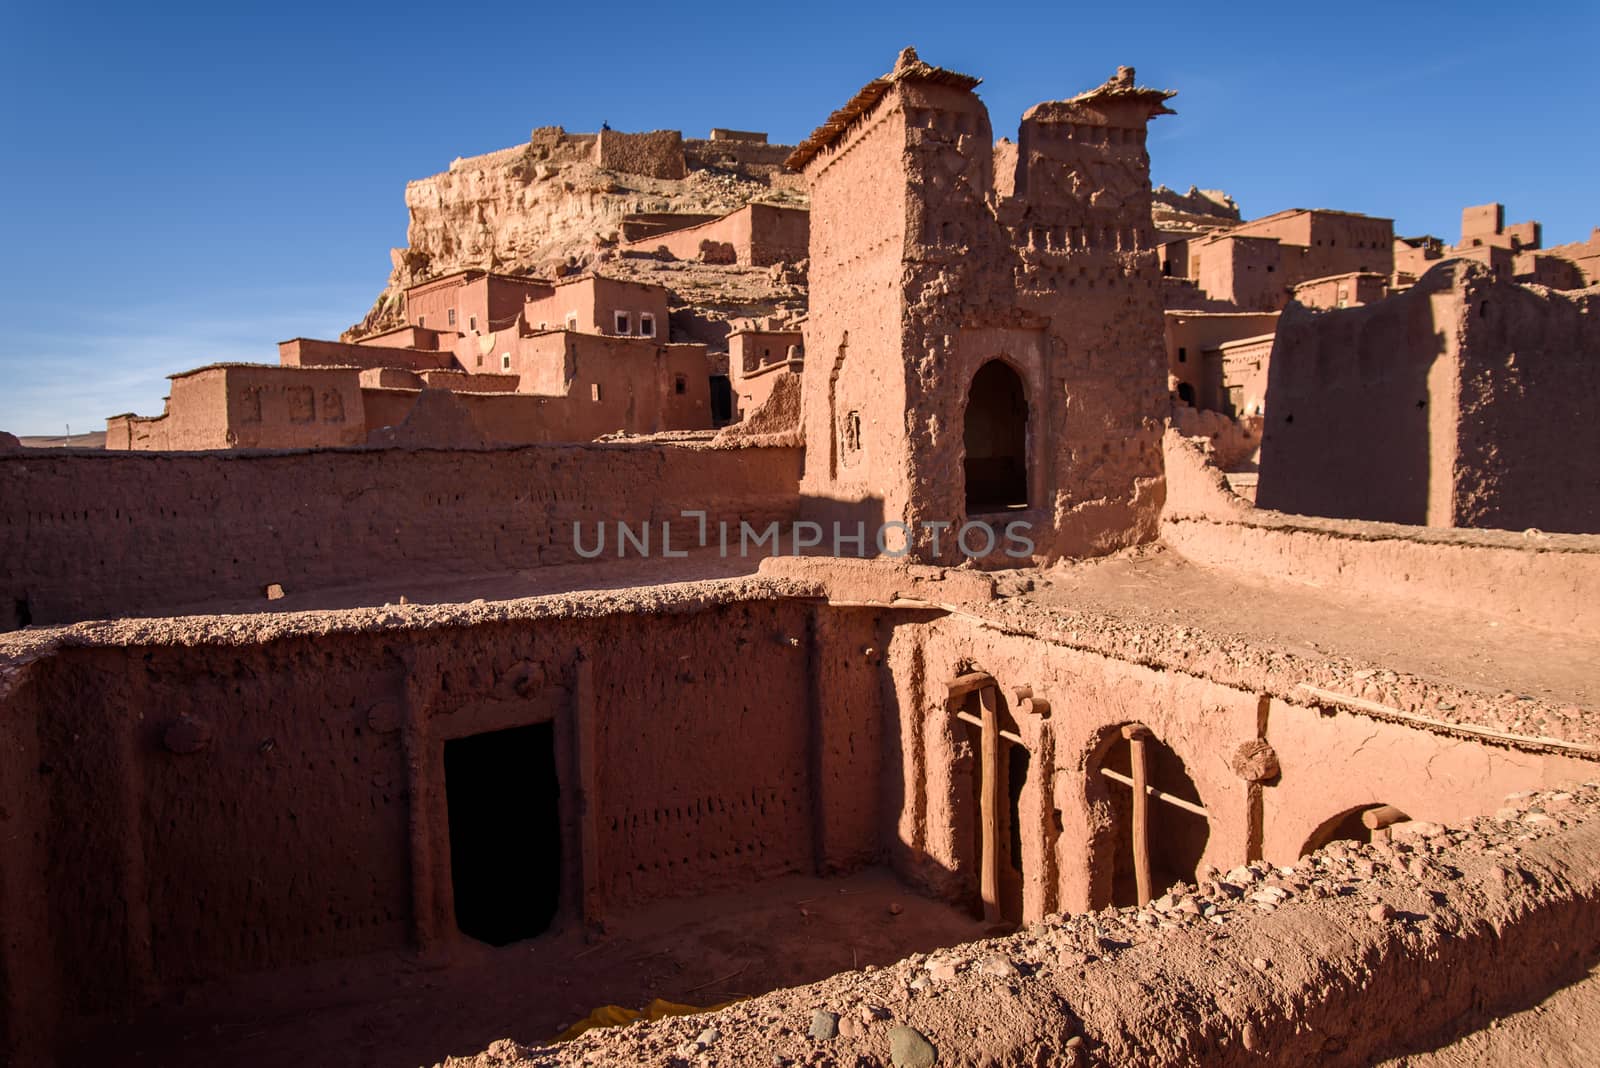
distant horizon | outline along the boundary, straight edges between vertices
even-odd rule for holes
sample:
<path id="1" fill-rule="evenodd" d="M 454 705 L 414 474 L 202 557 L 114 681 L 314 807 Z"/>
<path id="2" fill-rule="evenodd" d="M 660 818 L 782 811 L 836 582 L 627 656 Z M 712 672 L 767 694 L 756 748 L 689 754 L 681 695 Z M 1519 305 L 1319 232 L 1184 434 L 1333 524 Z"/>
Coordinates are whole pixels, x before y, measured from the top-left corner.
<path id="1" fill-rule="evenodd" d="M 1600 169 L 1600 150 L 1571 101 L 1595 100 L 1600 78 L 1586 52 L 1600 33 L 1600 8 L 1510 14 L 1484 3 L 1462 3 L 1440 15 L 1347 4 L 1340 18 L 1289 14 L 1260 3 L 1207 19 L 1188 7 L 1013 13 L 995 4 L 976 25 L 966 7 L 807 8 L 808 22 L 751 19 L 747 8 L 707 3 L 663 20 L 656 7 L 623 3 L 596 27 L 586 14 L 485 5 L 458 41 L 445 40 L 428 9 L 385 4 L 368 12 L 290 4 L 204 15 L 170 10 L 17 9 L 5 15 L 0 47 L 8 93 L 2 116 L 12 243 L 0 304 L 7 326 L 0 349 L 0 431 L 47 437 L 102 430 L 110 413 L 160 414 L 167 375 L 217 361 L 277 362 L 276 342 L 293 336 L 334 337 L 364 316 L 389 277 L 389 249 L 406 245 L 405 183 L 447 170 L 450 161 L 525 143 L 532 128 L 557 124 L 573 131 L 671 129 L 702 138 L 714 127 L 766 131 L 773 141 L 794 145 L 911 43 L 927 61 L 978 75 L 996 138 L 1011 137 L 1025 108 L 1099 85 L 1122 63 L 1136 67 L 1140 82 L 1179 92 L 1148 138 L 1153 184 L 1226 191 L 1249 220 L 1291 207 L 1339 209 L 1394 219 L 1396 235 L 1458 239 L 1461 208 L 1499 200 L 1509 221 L 1540 220 L 1546 246 L 1586 240 L 1600 219 L 1589 176 Z M 642 60 L 604 48 L 616 27 L 632 27 Z"/>

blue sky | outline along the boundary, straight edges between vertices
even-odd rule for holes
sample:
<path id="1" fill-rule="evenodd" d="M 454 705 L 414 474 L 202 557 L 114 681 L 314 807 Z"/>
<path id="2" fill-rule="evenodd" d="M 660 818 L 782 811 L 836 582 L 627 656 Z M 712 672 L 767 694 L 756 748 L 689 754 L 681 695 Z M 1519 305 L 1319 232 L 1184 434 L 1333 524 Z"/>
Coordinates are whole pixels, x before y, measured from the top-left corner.
<path id="1" fill-rule="evenodd" d="M 1591 51 L 1600 34 L 1600 4 L 1338 4 L 1311 8 L 1287 4 L 762 4 L 624 3 L 447 5 L 83 5 L 0 0 L 0 200 L 5 206 L 6 247 L 0 250 L 0 428 L 23 434 L 101 429 L 108 413 L 158 414 L 167 374 L 214 360 L 276 361 L 276 341 L 296 335 L 331 337 L 363 315 L 389 274 L 388 249 L 405 244 L 404 182 L 445 169 L 452 158 L 521 143 L 534 125 L 561 124 L 572 130 L 677 128 L 700 137 L 713 125 L 759 129 L 792 144 L 911 43 L 929 61 L 980 75 L 997 136 L 1012 134 L 1025 107 L 1099 84 L 1119 63 L 1136 65 L 1141 82 L 1177 90 L 1176 115 L 1157 120 L 1149 142 L 1156 182 L 1227 189 L 1251 217 L 1286 207 L 1330 207 L 1395 217 L 1399 231 L 1456 237 L 1462 205 L 1503 200 L 1511 221 L 1540 218 L 1548 244 L 1583 239 L 1600 220 L 1594 192 L 1600 157 L 1593 109 L 1600 85 Z"/>

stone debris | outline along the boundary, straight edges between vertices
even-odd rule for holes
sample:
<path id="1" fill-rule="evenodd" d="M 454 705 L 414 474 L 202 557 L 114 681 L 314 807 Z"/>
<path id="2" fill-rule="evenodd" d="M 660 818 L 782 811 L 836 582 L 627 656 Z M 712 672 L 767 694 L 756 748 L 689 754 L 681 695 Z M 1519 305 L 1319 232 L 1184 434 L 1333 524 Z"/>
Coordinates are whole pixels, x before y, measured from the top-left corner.
<path id="1" fill-rule="evenodd" d="M 897 1068 L 929 1068 L 936 1063 L 937 1057 L 935 1048 L 924 1035 L 915 1029 L 907 1026 L 897 1026 L 890 1031 L 891 1062 Z"/>

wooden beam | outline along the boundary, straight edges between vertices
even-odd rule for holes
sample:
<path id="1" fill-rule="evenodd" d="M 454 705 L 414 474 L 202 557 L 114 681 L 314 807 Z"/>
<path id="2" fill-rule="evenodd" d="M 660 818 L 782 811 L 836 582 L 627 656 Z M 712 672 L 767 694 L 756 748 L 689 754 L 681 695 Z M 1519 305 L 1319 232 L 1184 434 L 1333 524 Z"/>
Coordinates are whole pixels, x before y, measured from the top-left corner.
<path id="1" fill-rule="evenodd" d="M 1383 805 L 1364 811 L 1361 815 L 1361 822 L 1367 828 L 1374 831 L 1387 828 L 1393 824 L 1409 820 L 1409 816 L 1394 806 L 1388 805 Z"/>
<path id="2" fill-rule="evenodd" d="M 995 685 L 993 677 L 986 673 L 980 672 L 965 673 L 947 681 L 947 700 L 953 701 L 971 692 Z"/>
<path id="3" fill-rule="evenodd" d="M 978 690 L 981 713 L 981 794 L 980 798 L 981 852 L 980 894 L 986 923 L 996 923 L 1001 921 L 998 861 L 999 833 L 999 739 L 997 694 L 992 681 Z"/>
<path id="4" fill-rule="evenodd" d="M 1146 745 L 1149 733 L 1146 729 L 1125 727 L 1122 732 L 1129 743 L 1133 793 L 1132 812 L 1132 843 L 1138 905 L 1142 907 L 1152 900 L 1152 878 L 1149 847 L 1149 792 Z"/>
<path id="5" fill-rule="evenodd" d="M 1210 818 L 1207 810 L 1201 806 L 1182 798 L 1167 793 L 1147 784 L 1146 791 L 1153 798 L 1200 816 Z M 1114 781 L 1130 787 L 1135 785 L 1133 779 L 1109 768 L 1101 768 L 1101 774 Z"/>
<path id="6" fill-rule="evenodd" d="M 955 715 L 956 719 L 981 728 L 983 722 L 981 718 L 964 711 L 958 711 Z M 1020 735 L 1000 728 L 998 733 L 1001 738 L 1019 745 L 1026 745 Z"/>

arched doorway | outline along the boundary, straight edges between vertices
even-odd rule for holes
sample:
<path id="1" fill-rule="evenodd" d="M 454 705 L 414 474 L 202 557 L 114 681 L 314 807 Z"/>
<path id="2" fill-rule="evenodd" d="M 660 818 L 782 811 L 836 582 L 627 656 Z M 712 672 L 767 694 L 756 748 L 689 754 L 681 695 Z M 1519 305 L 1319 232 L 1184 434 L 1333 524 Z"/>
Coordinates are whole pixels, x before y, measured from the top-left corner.
<path id="1" fill-rule="evenodd" d="M 1014 925 L 1022 921 L 1027 877 L 1024 856 L 1033 853 L 1039 834 L 1036 802 L 1025 801 L 1033 765 L 1032 756 L 1011 709 L 992 676 L 976 670 L 961 673 L 951 680 L 947 702 L 957 757 L 952 770 L 951 818 L 960 866 L 970 874 L 964 897 L 976 913 L 990 923 Z"/>
<path id="2" fill-rule="evenodd" d="M 1110 730 L 1089 760 L 1087 786 L 1091 805 L 1101 809 L 1101 831 L 1091 851 L 1095 868 L 1091 878 L 1096 907 L 1107 904 L 1119 906 L 1143 904 L 1178 882 L 1193 882 L 1209 838 L 1208 816 L 1182 759 L 1142 725 L 1132 724 Z"/>
<path id="3" fill-rule="evenodd" d="M 1011 366 L 997 357 L 982 366 L 974 376 L 968 397 L 964 421 L 964 467 L 966 511 L 970 514 L 1001 512 L 1028 507 L 1027 431 L 1028 407 L 1023 380 Z"/>

